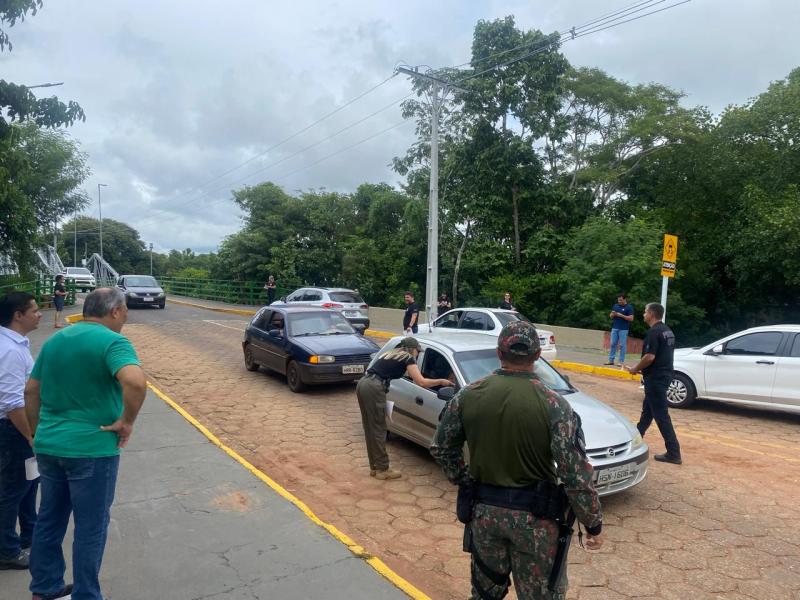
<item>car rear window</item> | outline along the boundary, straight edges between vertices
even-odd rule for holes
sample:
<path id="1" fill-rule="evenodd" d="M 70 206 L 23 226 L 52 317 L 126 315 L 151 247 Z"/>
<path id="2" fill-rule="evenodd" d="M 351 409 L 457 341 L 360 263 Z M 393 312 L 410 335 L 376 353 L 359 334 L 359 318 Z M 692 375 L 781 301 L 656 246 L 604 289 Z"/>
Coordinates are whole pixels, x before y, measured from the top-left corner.
<path id="1" fill-rule="evenodd" d="M 336 292 L 330 292 L 329 294 L 330 300 L 334 302 L 351 303 L 356 303 L 360 304 L 364 303 L 362 297 L 358 294 L 354 292 L 344 291 L 338 291 Z"/>
<path id="2" fill-rule="evenodd" d="M 493 313 L 498 320 L 499 320 L 502 326 L 504 326 L 509 323 L 520 320 L 530 322 L 528 318 L 521 313 L 515 312 L 505 312 L 497 311 Z"/>

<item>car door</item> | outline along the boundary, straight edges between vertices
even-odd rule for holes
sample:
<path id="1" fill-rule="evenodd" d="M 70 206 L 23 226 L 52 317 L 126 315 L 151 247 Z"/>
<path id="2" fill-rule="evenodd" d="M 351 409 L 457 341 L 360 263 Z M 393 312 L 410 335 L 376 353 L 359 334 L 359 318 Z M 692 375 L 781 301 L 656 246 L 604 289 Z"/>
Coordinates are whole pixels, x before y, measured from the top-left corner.
<path id="1" fill-rule="evenodd" d="M 287 359 L 289 356 L 289 341 L 288 343 L 285 315 L 282 311 L 274 310 L 266 321 L 266 334 L 264 338 L 264 346 L 265 352 L 264 365 L 280 373 L 285 374 L 286 370 Z"/>
<path id="2" fill-rule="evenodd" d="M 434 323 L 434 327 L 440 327 L 444 329 L 458 329 L 459 324 L 463 311 L 459 310 L 451 310 L 437 319 Z"/>
<path id="3" fill-rule="evenodd" d="M 706 396 L 710 398 L 770 402 L 776 373 L 777 353 L 784 335 L 777 331 L 748 333 L 731 339 L 724 343 L 722 354 L 710 354 L 706 357 L 705 370 Z"/>
<path id="4" fill-rule="evenodd" d="M 494 330 L 495 326 L 493 320 L 486 313 L 477 311 L 466 311 L 461 320 L 459 328 L 463 330 L 478 331 L 487 331 Z"/>
<path id="5" fill-rule="evenodd" d="M 789 339 L 783 356 L 777 358 L 776 371 L 772 394 L 772 403 L 788 405 L 800 408 L 800 333 L 793 335 L 793 339 Z"/>
<path id="6" fill-rule="evenodd" d="M 253 320 L 248 330 L 248 335 L 254 361 L 263 366 L 268 366 L 268 341 L 267 324 L 273 311 L 268 309 L 262 309 Z"/>

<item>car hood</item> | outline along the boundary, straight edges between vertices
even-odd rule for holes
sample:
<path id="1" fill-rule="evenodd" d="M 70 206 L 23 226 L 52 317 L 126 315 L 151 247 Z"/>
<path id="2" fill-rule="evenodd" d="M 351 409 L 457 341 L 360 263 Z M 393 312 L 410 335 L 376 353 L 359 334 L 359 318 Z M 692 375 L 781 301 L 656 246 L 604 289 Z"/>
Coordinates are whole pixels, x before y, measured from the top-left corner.
<path id="1" fill-rule="evenodd" d="M 160 287 L 152 287 L 126 286 L 125 291 L 129 292 L 142 293 L 162 293 L 163 289 Z"/>
<path id="2" fill-rule="evenodd" d="M 311 354 L 324 354 L 338 356 L 357 354 L 371 354 L 378 351 L 379 347 L 369 339 L 357 334 L 350 334 L 348 335 L 328 335 L 295 337 L 291 338 L 293 342 L 304 348 Z"/>
<path id="3" fill-rule="evenodd" d="M 635 428 L 626 418 L 615 410 L 596 399 L 584 393 L 577 391 L 563 396 L 581 418 L 584 433 L 586 440 L 586 448 L 590 449 L 608 447 L 628 442 L 636 435 Z"/>
<path id="4" fill-rule="evenodd" d="M 678 359 L 696 355 L 701 353 L 699 348 L 679 348 L 674 350 L 674 359 Z"/>

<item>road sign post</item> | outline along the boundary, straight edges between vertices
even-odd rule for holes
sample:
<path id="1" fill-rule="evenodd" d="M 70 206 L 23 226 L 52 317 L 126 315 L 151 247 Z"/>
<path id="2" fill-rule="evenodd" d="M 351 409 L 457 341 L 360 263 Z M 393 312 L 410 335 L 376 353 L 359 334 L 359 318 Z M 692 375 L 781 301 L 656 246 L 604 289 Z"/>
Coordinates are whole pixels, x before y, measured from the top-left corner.
<path id="1" fill-rule="evenodd" d="M 664 314 L 663 321 L 666 322 L 666 311 L 668 287 L 670 278 L 674 278 L 675 274 L 677 257 L 678 243 L 678 237 L 670 234 L 665 234 L 663 245 L 661 274 L 662 276 L 662 282 L 661 303 L 664 308 Z"/>

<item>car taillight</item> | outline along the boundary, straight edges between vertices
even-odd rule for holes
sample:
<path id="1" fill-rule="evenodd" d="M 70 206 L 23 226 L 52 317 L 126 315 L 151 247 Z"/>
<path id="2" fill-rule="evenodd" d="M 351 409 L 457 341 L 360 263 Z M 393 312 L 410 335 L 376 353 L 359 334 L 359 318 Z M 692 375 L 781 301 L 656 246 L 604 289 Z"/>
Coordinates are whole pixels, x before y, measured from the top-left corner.
<path id="1" fill-rule="evenodd" d="M 549 343 L 553 345 L 555 345 L 555 339 L 554 335 L 551 335 L 549 339 Z"/>
<path id="2" fill-rule="evenodd" d="M 327 302 L 322 304 L 323 309 L 324 308 L 343 308 L 343 305 L 337 303 Z"/>
<path id="3" fill-rule="evenodd" d="M 363 304 L 359 307 L 362 309 L 367 309 L 370 307 L 367 304 Z"/>

